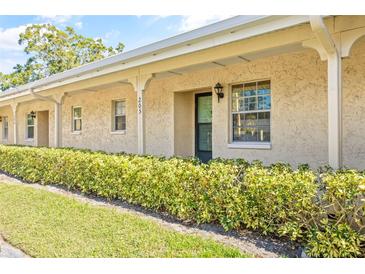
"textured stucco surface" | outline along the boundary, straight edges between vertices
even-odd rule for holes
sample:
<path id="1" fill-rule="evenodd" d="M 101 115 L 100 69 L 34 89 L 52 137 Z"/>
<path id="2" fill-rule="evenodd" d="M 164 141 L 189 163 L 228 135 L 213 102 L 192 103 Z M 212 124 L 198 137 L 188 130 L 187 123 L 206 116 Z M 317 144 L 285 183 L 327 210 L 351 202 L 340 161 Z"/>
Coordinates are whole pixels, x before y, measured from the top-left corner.
<path id="1" fill-rule="evenodd" d="M 343 130 L 343 161 L 345 166 L 365 169 L 365 37 L 360 39 L 354 44 L 349 58 L 343 60 Z"/>
<path id="2" fill-rule="evenodd" d="M 194 156 L 195 151 L 194 142 L 194 92 L 175 92 L 174 95 L 174 154 L 185 157 L 189 157 Z"/>
<path id="3" fill-rule="evenodd" d="M 65 97 L 62 109 L 62 142 L 63 146 L 67 147 L 88 148 L 94 150 L 104 150 L 110 152 L 120 152 L 137 153 L 137 139 L 136 122 L 137 120 L 136 93 L 130 85 L 121 85 L 116 87 L 99 90 L 96 92 L 91 92 L 72 95 Z M 112 100 L 126 100 L 126 129 L 125 133 L 118 133 L 112 132 Z M 82 106 L 82 130 L 80 134 L 72 132 L 72 106 Z"/>
<path id="4" fill-rule="evenodd" d="M 171 140 L 173 129 L 172 117 L 173 109 L 173 93 L 186 90 L 210 91 L 217 81 L 225 84 L 224 91 L 226 96 L 218 103 L 214 94 L 213 99 L 213 157 L 233 158 L 238 157 L 245 158 L 249 160 L 260 159 L 267 163 L 278 161 L 290 162 L 294 165 L 301 163 L 310 163 L 315 166 L 325 163 L 327 159 L 327 117 L 326 64 L 322 62 L 314 51 L 307 50 L 297 53 L 287 54 L 261 59 L 255 61 L 228 66 L 224 68 L 214 69 L 192 72 L 185 75 L 153 80 L 146 94 L 147 107 L 146 111 L 148 119 L 146 125 L 146 153 L 161 154 L 169 156 L 174 154 L 173 148 L 174 140 Z M 272 149 L 267 150 L 251 149 L 232 149 L 227 146 L 230 139 L 229 123 L 230 119 L 229 111 L 230 91 L 229 84 L 233 83 L 256 80 L 258 79 L 270 79 L 272 87 Z M 175 141 L 180 140 L 175 135 Z"/>
<path id="5" fill-rule="evenodd" d="M 49 146 L 49 111 L 38 111 L 36 115 L 37 122 L 37 126 L 36 130 L 37 134 L 37 145 L 40 146 Z"/>
<path id="6" fill-rule="evenodd" d="M 218 82 L 223 83 L 225 96 L 218 104 L 213 90 L 213 157 L 236 158 L 244 158 L 250 161 L 257 159 L 263 160 L 265 164 L 281 161 L 288 162 L 295 166 L 301 163 L 308 163 L 313 167 L 328 163 L 327 106 L 327 62 L 321 61 L 316 51 L 307 49 L 298 52 L 278 55 L 227 66 L 201 70 L 163 78 L 153 79 L 144 94 L 145 126 L 145 146 L 147 154 L 170 156 L 175 154 L 184 155 L 191 155 L 194 148 L 189 145 L 194 143 L 194 100 L 193 93 L 212 91 L 212 87 Z M 100 88 L 95 92 L 87 92 L 65 96 L 62 108 L 62 145 L 114 152 L 137 153 L 137 117 L 136 94 L 131 85 L 121 85 L 110 88 Z M 272 91 L 271 132 L 272 149 L 229 148 L 230 138 L 230 84 L 270 78 Z M 356 42 L 349 58 L 343 59 L 343 159 L 346 166 L 365 169 L 365 84 L 365 37 Z M 18 112 L 18 138 L 20 144 L 35 145 L 35 142 L 25 142 L 25 116 L 31 111 L 49 110 L 49 144 L 53 147 L 54 117 L 54 103 L 39 100 L 20 104 Z M 126 99 L 127 128 L 125 134 L 114 134 L 111 130 L 112 100 Z M 71 106 L 81 106 L 83 127 L 81 134 L 74 134 L 71 130 Z M 13 133 L 12 112 L 9 106 L 0 108 L 0 116 L 9 116 L 9 143 L 12 143 Z"/>
<path id="7" fill-rule="evenodd" d="M 35 130 L 34 137 L 32 140 L 26 139 L 26 123 L 27 115 L 32 111 L 38 112 L 41 111 L 49 111 L 48 115 L 49 119 L 49 146 L 54 146 L 54 106 L 53 102 L 36 100 L 36 101 L 27 102 L 19 104 L 17 114 L 18 128 L 18 132 L 17 136 L 19 144 L 36 146 L 38 143 L 38 132 L 39 131 Z M 39 127 L 38 126 L 39 120 L 37 117 L 35 120 L 35 128 Z"/>
<path id="8" fill-rule="evenodd" d="M 0 125 L 1 132 L 0 135 L 0 139 L 2 144 L 12 144 L 13 142 L 13 123 L 14 119 L 13 118 L 13 114 L 12 110 L 10 106 L 7 106 L 0 108 L 0 116 L 4 117 L 4 116 L 8 117 L 8 139 L 6 140 L 3 139 L 3 123 L 1 120 Z"/>

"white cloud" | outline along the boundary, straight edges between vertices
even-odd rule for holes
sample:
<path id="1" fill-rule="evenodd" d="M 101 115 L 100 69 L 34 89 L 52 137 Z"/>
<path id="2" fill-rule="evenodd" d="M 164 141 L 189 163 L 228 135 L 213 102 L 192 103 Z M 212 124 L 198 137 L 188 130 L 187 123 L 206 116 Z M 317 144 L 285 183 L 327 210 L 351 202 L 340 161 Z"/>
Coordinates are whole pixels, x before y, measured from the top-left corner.
<path id="1" fill-rule="evenodd" d="M 42 15 L 37 17 L 38 21 L 42 21 L 51 22 L 57 24 L 63 24 L 71 20 L 72 18 L 72 16 L 70 15 Z"/>
<path id="2" fill-rule="evenodd" d="M 147 26 L 150 26 L 162 19 L 169 17 L 171 15 L 155 15 L 151 16 L 145 16 L 149 18 L 145 22 Z"/>
<path id="3" fill-rule="evenodd" d="M 108 44 L 109 43 L 113 43 L 114 41 L 119 39 L 121 32 L 118 30 L 113 29 L 113 30 L 110 31 L 105 33 L 103 37 L 100 38 L 102 39 L 104 43 Z"/>
<path id="4" fill-rule="evenodd" d="M 82 29 L 83 25 L 84 24 L 80 21 L 75 23 L 75 27 L 78 29 Z"/>
<path id="5" fill-rule="evenodd" d="M 179 31 L 187 31 L 195 29 L 212 23 L 232 17 L 231 15 L 185 15 L 183 17 L 179 27 Z"/>
<path id="6" fill-rule="evenodd" d="M 16 61 L 15 61 L 11 59 L 5 59 L 0 62 L 0 72 L 7 73 L 5 74 L 12 72 L 13 68 L 16 64 Z"/>
<path id="7" fill-rule="evenodd" d="M 4 29 L 0 27 L 0 50 L 14 50 L 19 51 L 23 50 L 23 46 L 20 46 L 18 43 L 19 38 L 19 34 L 25 30 L 27 26 L 28 25 L 22 25 L 17 27 Z"/>
<path id="8" fill-rule="evenodd" d="M 0 61 L 1 59 L 0 66 L 0 72 L 5 73 L 10 73 L 13 71 L 13 67 L 17 64 L 23 64 L 26 62 L 27 56 L 24 52 L 15 51 L 11 50 L 3 50 L 1 51 L 0 52 Z"/>
<path id="9" fill-rule="evenodd" d="M 110 31 L 106 33 L 105 34 L 105 38 L 108 39 L 118 37 L 120 35 L 120 31 L 119 30 L 115 30 L 115 29 Z"/>

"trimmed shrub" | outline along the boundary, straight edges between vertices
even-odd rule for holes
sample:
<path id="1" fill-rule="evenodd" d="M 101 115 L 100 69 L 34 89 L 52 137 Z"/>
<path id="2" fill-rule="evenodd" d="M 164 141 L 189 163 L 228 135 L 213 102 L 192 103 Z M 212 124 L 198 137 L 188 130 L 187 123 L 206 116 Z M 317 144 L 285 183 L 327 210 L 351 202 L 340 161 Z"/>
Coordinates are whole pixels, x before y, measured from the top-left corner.
<path id="1" fill-rule="evenodd" d="M 305 244 L 309 255 L 319 257 L 334 256 L 365 256 L 361 246 L 364 240 L 360 235 L 364 227 L 364 174 L 351 170 L 334 172 L 329 170 L 319 176 L 306 165 L 302 165 L 295 171 L 289 165 L 281 163 L 266 167 L 257 161 L 251 164 L 244 160 L 230 160 L 216 159 L 207 164 L 200 163 L 197 159 L 163 158 L 125 154 L 108 154 L 104 152 L 94 152 L 87 150 L 22 147 L 16 146 L 0 146 L 0 169 L 30 182 L 38 182 L 44 184 L 57 184 L 110 199 L 119 199 L 154 210 L 166 212 L 182 221 L 200 223 L 216 223 L 222 225 L 226 230 L 244 228 L 256 229 L 263 233 L 287 237 L 299 244 Z"/>
<path id="2" fill-rule="evenodd" d="M 364 173 L 361 173 L 354 170 L 341 170 L 336 172 L 329 172 L 321 176 L 325 190 L 322 198 L 324 206 L 330 215 L 330 221 L 333 223 L 347 223 L 361 233 L 365 232 L 365 217 L 364 213 L 365 209 L 364 205 L 365 193 L 365 178 Z"/>
<path id="3" fill-rule="evenodd" d="M 282 236 L 287 235 L 293 240 L 297 240 L 303 237 L 303 233 L 314 223 L 320 213 L 320 209 L 315 201 L 317 191 L 316 176 L 312 171 L 300 170 L 293 171 L 289 166 L 281 164 L 274 165 L 270 168 L 266 168 L 255 165 L 247 169 L 243 183 L 244 188 L 242 192 L 244 204 L 241 217 L 245 225 L 255 229 L 259 228 L 265 233 L 276 233 Z"/>
<path id="4" fill-rule="evenodd" d="M 315 257 L 327 257 L 331 258 L 352 257 L 356 257 L 361 256 L 361 242 L 365 240 L 364 237 L 352 229 L 346 224 L 330 224 L 326 221 L 322 221 L 322 229 L 314 228 L 311 229 L 308 234 L 307 251 L 308 255 Z"/>

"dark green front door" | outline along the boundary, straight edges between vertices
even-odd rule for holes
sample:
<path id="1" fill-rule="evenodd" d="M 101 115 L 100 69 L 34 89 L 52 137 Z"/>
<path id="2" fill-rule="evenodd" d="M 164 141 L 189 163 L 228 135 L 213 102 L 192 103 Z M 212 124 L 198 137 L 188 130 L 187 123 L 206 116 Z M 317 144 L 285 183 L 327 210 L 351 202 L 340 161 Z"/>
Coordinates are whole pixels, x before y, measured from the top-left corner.
<path id="1" fill-rule="evenodd" d="M 196 94 L 195 101 L 195 152 L 196 156 L 203 162 L 208 162 L 212 157 L 212 93 L 204 93 Z"/>

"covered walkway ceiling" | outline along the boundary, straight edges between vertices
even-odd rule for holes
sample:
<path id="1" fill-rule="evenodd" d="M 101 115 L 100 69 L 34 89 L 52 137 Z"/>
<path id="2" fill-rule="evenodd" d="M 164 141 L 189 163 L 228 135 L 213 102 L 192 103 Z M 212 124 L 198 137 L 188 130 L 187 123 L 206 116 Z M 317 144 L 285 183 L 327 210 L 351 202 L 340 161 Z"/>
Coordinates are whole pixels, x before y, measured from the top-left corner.
<path id="1" fill-rule="evenodd" d="M 187 66 L 183 64 L 178 68 L 176 69 L 159 72 L 155 74 L 155 78 L 159 79 L 182 75 L 202 70 L 210 69 L 228 67 L 226 66 L 242 63 L 246 63 L 257 60 L 263 58 L 277 55 L 290 53 L 297 52 L 305 50 L 301 43 L 294 43 L 292 44 L 261 51 L 253 52 L 248 54 L 244 54 L 222 59 L 217 59 L 211 62 L 206 62 L 194 65 L 189 65 Z M 128 85 L 128 79 L 120 79 L 119 81 L 106 84 L 98 85 L 84 89 L 80 90 L 76 90 L 68 93 L 71 95 L 80 91 L 85 92 L 94 92 L 103 89 L 121 86 L 122 85 Z"/>
<path id="2" fill-rule="evenodd" d="M 182 66 L 179 68 L 167 71 L 156 73 L 156 78 L 164 78 L 193 72 L 201 70 L 208 69 L 220 68 L 240 63 L 247 63 L 258 59 L 287 53 L 291 53 L 300 51 L 305 50 L 301 43 L 295 43 L 293 44 L 287 45 L 266 50 L 254 52 L 248 54 L 244 54 L 222 59 L 218 59 L 211 62 L 207 62 L 190 66 Z"/>
<path id="3" fill-rule="evenodd" d="M 159 79 L 182 75 L 202 70 L 219 68 L 223 68 L 232 65 L 242 63 L 247 63 L 263 58 L 277 55 L 297 52 L 305 50 L 301 43 L 294 43 L 292 44 L 261 51 L 253 52 L 248 54 L 244 54 L 222 59 L 217 59 L 211 62 L 206 62 L 194 65 L 189 65 L 187 66 L 183 64 L 178 68 L 176 69 L 159 72 L 155 74 L 155 78 Z M 116 82 L 106 84 L 98 85 L 81 90 L 84 92 L 94 92 L 103 89 L 115 87 L 128 84 L 128 79 L 122 79 Z M 74 92 L 70 92 L 69 94 L 78 93 L 76 89 Z"/>
<path id="4" fill-rule="evenodd" d="M 286 29 L 307 24 L 309 20 L 308 16 L 237 16 L 195 30 L 172 37 L 149 45 L 66 71 L 51 76 L 4 92 L 0 95 L 0 99 L 8 100 L 19 96 L 24 97 L 32 90 L 36 93 L 64 86 L 73 87 L 72 83 L 80 82 L 89 79 L 94 83 L 87 83 L 87 88 L 97 84 L 106 84 L 108 76 L 114 73 L 118 80 L 129 79 L 138 75 L 145 75 L 168 72 L 177 74 L 181 68 L 180 64 L 186 63 L 192 66 L 210 63 L 218 66 L 224 64 L 218 62 L 233 62 L 226 60 L 214 60 L 237 56 L 244 58 L 249 58 L 249 56 L 243 56 L 239 53 L 252 51 L 252 45 L 250 41 L 245 45 L 241 45 L 240 41 L 249 40 L 265 34 L 274 33 Z M 280 45 L 289 44 L 300 39 L 305 39 L 308 29 L 294 35 L 282 37 L 272 45 L 270 40 L 255 46 L 261 49 Z M 231 45 L 229 49 L 225 49 L 225 45 Z"/>

